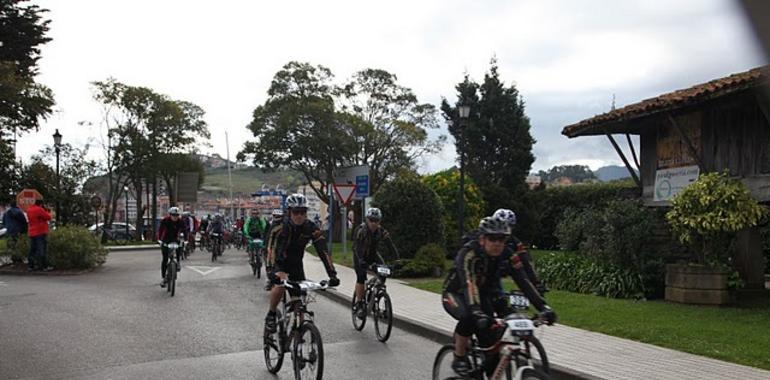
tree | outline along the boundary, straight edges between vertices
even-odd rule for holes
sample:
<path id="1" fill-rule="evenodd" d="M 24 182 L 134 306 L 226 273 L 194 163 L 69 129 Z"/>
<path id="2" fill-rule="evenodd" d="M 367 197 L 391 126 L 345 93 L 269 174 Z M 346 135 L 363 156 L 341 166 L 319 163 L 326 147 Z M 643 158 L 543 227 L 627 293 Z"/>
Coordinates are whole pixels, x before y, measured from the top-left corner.
<path id="1" fill-rule="evenodd" d="M 325 190 L 332 180 L 334 169 L 343 166 L 356 151 L 356 143 L 349 130 L 360 125 L 350 118 L 335 112 L 334 95 L 335 89 L 331 81 L 333 75 L 328 68 L 321 66 L 313 66 L 308 63 L 288 62 L 274 77 L 269 90 L 267 101 L 254 110 L 253 119 L 248 126 L 257 140 L 246 142 L 242 151 L 238 153 L 238 160 L 244 161 L 249 154 L 255 165 L 268 172 L 280 168 L 288 168 L 302 173 L 310 186 L 325 203 L 330 203 Z"/>
<path id="2" fill-rule="evenodd" d="M 499 76 L 496 62 L 493 58 L 489 70 L 481 84 L 471 81 L 467 75 L 456 87 L 458 95 L 455 107 L 443 99 L 441 108 L 445 118 L 449 123 L 449 131 L 455 138 L 458 155 L 463 151 L 465 155 L 465 170 L 481 189 L 490 211 L 508 204 L 510 198 L 521 198 L 527 191 L 525 180 L 534 160 L 531 150 L 535 141 L 530 134 L 530 122 L 525 113 L 524 103 L 515 85 L 505 86 Z M 466 126 L 460 123 L 456 106 L 460 104 L 470 106 L 471 113 Z"/>
<path id="3" fill-rule="evenodd" d="M 198 137 L 210 138 L 206 123 L 203 119 L 204 111 L 193 103 L 174 100 L 145 87 L 128 86 L 112 79 L 102 82 L 94 82 L 96 100 L 104 104 L 109 113 L 105 118 L 108 123 L 108 140 L 113 153 L 110 158 L 118 169 L 118 177 L 124 176 L 132 185 L 135 195 L 137 210 L 142 210 L 142 195 L 145 184 L 154 182 L 162 164 L 170 164 L 166 159 L 168 154 L 188 152 L 192 150 Z M 119 182 L 110 180 L 110 197 L 113 215 L 121 187 Z M 136 225 L 143 225 L 142 215 L 137 213 Z M 115 137 L 115 145 L 111 144 Z"/>
<path id="4" fill-rule="evenodd" d="M 539 171 L 538 174 L 541 178 L 543 182 L 551 182 L 563 177 L 569 178 L 574 183 L 578 183 L 597 178 L 595 174 L 591 171 L 589 167 L 584 165 L 561 165 L 559 166 L 555 166 L 547 171 Z"/>
<path id="5" fill-rule="evenodd" d="M 422 177 L 422 182 L 435 192 L 439 197 L 443 206 L 443 217 L 445 228 L 445 239 L 446 243 L 445 247 L 447 251 L 452 254 L 456 253 L 460 247 L 459 225 L 458 224 L 459 217 L 458 213 L 459 209 L 458 203 L 459 175 L 457 168 L 452 168 L 444 171 Z M 485 216 L 486 206 L 480 191 L 470 178 L 465 185 L 465 196 L 466 202 L 465 213 L 465 231 L 470 231 L 476 228 L 480 219 Z"/>
<path id="6" fill-rule="evenodd" d="M 18 183 L 19 177 L 18 167 L 12 147 L 0 138 L 0 177 L 3 180 L 0 180 L 0 204 L 6 204 L 11 201 L 14 200 L 17 192 L 20 188 Z"/>
<path id="7" fill-rule="evenodd" d="M 39 127 L 39 120 L 49 116 L 54 103 L 52 91 L 34 80 L 37 73 L 37 63 L 40 57 L 40 46 L 52 40 L 45 36 L 50 20 L 44 20 L 42 14 L 48 11 L 33 5 L 23 5 L 27 0 L 2 0 L 0 4 L 0 132 L 7 133 L 25 132 Z"/>
<path id="8" fill-rule="evenodd" d="M 157 172 L 160 178 L 165 182 L 167 191 L 168 192 L 171 204 L 176 204 L 176 174 L 182 172 L 197 172 L 199 176 L 198 186 L 202 185 L 205 178 L 205 169 L 202 163 L 195 155 L 180 153 L 168 153 L 160 155 L 156 158 L 154 163 L 158 168 Z"/>

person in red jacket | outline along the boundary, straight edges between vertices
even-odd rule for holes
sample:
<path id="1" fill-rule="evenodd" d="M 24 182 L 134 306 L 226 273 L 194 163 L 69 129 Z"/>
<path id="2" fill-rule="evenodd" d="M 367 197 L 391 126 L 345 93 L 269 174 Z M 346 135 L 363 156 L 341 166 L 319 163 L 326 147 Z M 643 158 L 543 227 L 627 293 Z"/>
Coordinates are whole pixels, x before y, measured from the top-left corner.
<path id="1" fill-rule="evenodd" d="M 52 218 L 49 210 L 44 205 L 42 200 L 38 199 L 35 204 L 29 207 L 27 211 L 29 222 L 28 234 L 30 239 L 30 248 L 28 256 L 28 271 L 38 270 L 49 271 L 53 268 L 48 266 L 47 259 L 47 235 L 49 231 L 48 222 Z"/>

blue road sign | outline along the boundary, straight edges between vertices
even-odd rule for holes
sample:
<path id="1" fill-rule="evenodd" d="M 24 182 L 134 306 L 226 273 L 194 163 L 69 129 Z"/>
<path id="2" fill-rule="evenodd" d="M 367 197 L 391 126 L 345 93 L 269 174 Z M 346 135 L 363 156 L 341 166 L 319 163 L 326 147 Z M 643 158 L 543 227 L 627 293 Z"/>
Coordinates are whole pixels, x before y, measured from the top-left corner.
<path id="1" fill-rule="evenodd" d="M 369 195 L 369 175 L 364 175 L 362 176 L 356 176 L 356 194 L 357 198 L 363 198 Z"/>

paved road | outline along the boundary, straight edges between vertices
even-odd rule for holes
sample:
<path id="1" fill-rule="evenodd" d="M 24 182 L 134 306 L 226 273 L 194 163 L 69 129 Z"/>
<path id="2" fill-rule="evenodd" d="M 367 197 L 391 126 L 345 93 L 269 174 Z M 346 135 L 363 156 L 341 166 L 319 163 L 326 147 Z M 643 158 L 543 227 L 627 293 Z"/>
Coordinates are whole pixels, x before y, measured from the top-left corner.
<path id="1" fill-rule="evenodd" d="M 0 379 L 51 379 L 74 378 L 99 379 L 240 379 L 287 379 L 293 377 L 289 361 L 277 376 L 272 376 L 265 369 L 262 349 L 261 334 L 268 296 L 252 276 L 244 253 L 232 250 L 225 253 L 221 262 L 212 265 L 204 255 L 197 253 L 183 265 L 175 297 L 171 298 L 159 286 L 159 251 L 112 252 L 104 267 L 92 273 L 79 276 L 0 276 Z M 352 329 L 348 309 L 320 295 L 313 306 L 324 341 L 326 360 L 325 379 L 380 378 L 403 379 L 428 378 L 433 357 L 440 345 L 397 329 L 387 344 L 377 342 L 370 324 L 360 333 Z"/>

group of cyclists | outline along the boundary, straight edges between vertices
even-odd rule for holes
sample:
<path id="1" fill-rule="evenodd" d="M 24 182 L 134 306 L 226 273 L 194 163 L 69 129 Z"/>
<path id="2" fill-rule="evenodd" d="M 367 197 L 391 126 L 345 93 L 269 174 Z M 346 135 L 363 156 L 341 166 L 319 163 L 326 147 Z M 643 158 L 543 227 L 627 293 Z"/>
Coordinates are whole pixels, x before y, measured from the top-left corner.
<path id="1" fill-rule="evenodd" d="M 510 276 L 519 289 L 539 312 L 539 316 L 545 323 L 552 324 L 556 321 L 556 315 L 543 298 L 546 288 L 539 280 L 532 266 L 530 255 L 523 244 L 510 233 L 516 222 L 516 214 L 511 210 L 499 209 L 491 216 L 482 218 L 477 229 L 462 237 L 462 246 L 454 258 L 454 264 L 443 284 L 442 303 L 446 311 L 458 321 L 454 331 L 454 358 L 451 368 L 463 377 L 470 369 L 466 354 L 471 337 L 475 334 L 480 344 L 491 345 L 499 336 L 501 319 L 507 315 L 509 308 L 502 282 L 503 277 Z M 253 210 L 243 224 L 242 230 L 245 237 L 265 239 L 264 249 L 267 283 L 265 290 L 269 291 L 269 307 L 264 323 L 269 332 L 276 330 L 276 309 L 286 290 L 279 285 L 286 280 L 298 282 L 306 280 L 303 263 L 305 249 L 309 243 L 313 244 L 329 278 L 328 285 L 334 287 L 340 284 L 325 238 L 317 224 L 307 218 L 308 206 L 306 196 L 292 193 L 286 200 L 287 215 L 278 210 L 274 211 L 269 222 L 259 216 L 259 211 Z M 382 241 L 389 249 L 391 258 L 401 259 L 389 234 L 380 224 L 383 218 L 381 210 L 370 207 L 366 212 L 366 219 L 353 233 L 353 249 L 356 278 L 354 308 L 363 309 L 363 297 L 367 271 L 373 264 L 385 264 L 377 249 Z M 160 222 L 160 240 L 167 243 L 185 231 L 195 231 L 181 220 L 178 207 L 170 207 L 168 216 Z M 162 249 L 161 275 L 164 279 L 169 254 L 166 249 Z M 220 216 L 210 221 L 204 220 L 199 228 L 211 231 L 212 225 L 222 220 Z"/>

